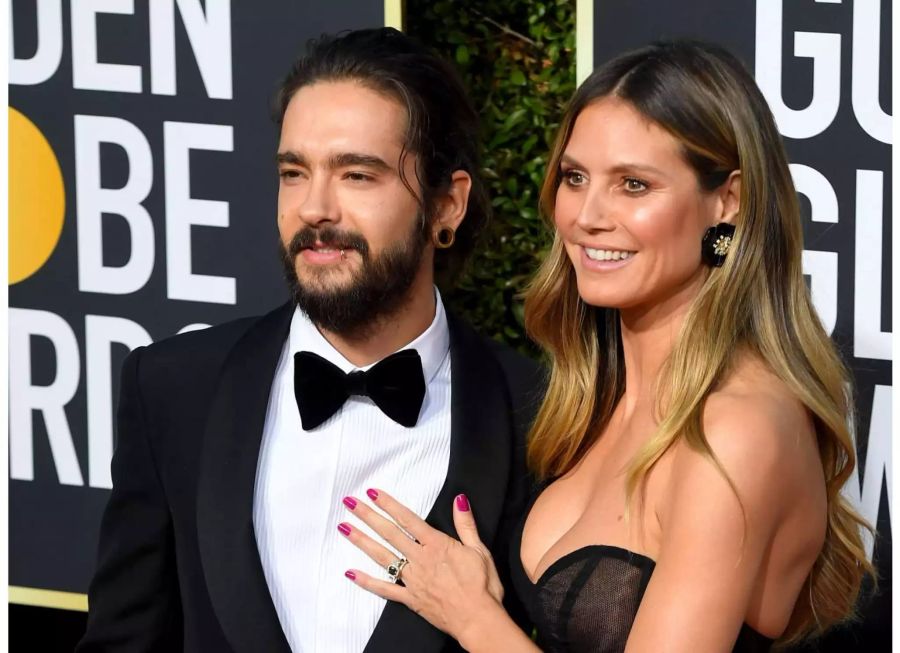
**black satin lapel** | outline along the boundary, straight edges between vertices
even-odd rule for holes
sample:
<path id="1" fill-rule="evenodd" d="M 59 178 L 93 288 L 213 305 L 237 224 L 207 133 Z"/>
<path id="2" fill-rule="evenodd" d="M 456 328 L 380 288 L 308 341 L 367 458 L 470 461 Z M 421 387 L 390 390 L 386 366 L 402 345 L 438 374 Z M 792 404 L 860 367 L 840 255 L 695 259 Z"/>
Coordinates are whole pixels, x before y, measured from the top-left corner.
<path id="1" fill-rule="evenodd" d="M 452 316 L 448 316 L 451 340 L 451 451 L 447 478 L 434 507 L 427 518 L 429 524 L 456 537 L 452 519 L 452 501 L 457 494 L 466 493 L 473 509 L 480 537 L 485 544 L 491 547 L 503 509 L 509 477 L 513 443 L 510 397 L 500 365 L 488 347 L 472 329 Z"/>
<path id="2" fill-rule="evenodd" d="M 456 494 L 465 493 L 470 501 L 482 541 L 491 547 L 501 517 L 509 478 L 513 443 L 510 401 L 502 370 L 492 353 L 471 328 L 448 314 L 451 349 L 451 447 L 447 478 L 426 521 L 435 528 L 456 537 L 452 519 L 452 503 Z M 396 651 L 437 652 L 453 642 L 446 635 L 401 604 L 388 602 L 364 653 L 392 653 Z"/>
<path id="3" fill-rule="evenodd" d="M 248 653 L 260 651 L 290 653 L 290 648 L 284 635 L 264 577 L 254 534 L 252 510 L 258 457 L 270 393 L 276 367 L 289 330 L 294 306 L 286 305 L 264 317 L 239 340 L 225 362 L 207 423 L 198 485 L 197 514 L 198 539 L 204 574 L 212 603 L 223 631 L 236 653 Z"/>

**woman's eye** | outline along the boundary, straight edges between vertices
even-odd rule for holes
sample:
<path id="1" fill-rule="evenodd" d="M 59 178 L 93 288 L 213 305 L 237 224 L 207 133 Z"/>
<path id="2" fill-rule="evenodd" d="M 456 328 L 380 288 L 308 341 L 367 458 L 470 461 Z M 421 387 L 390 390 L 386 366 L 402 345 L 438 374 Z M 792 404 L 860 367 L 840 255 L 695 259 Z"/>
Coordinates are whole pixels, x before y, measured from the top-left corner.
<path id="1" fill-rule="evenodd" d="M 575 187 L 583 185 L 586 183 L 586 176 L 577 170 L 570 170 L 562 172 L 564 179 L 567 185 Z"/>
<path id="2" fill-rule="evenodd" d="M 626 190 L 631 193 L 636 193 L 641 192 L 647 189 L 647 185 L 644 181 L 634 178 L 626 178 L 624 181 L 624 186 Z"/>

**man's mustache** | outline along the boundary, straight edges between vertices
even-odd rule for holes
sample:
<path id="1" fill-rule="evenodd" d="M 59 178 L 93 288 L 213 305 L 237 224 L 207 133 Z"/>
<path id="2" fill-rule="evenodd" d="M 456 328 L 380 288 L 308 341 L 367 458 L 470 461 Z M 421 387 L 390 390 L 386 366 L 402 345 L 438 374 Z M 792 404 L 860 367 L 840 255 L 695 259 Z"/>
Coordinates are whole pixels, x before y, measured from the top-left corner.
<path id="1" fill-rule="evenodd" d="M 332 227 L 315 228 L 307 226 L 297 231 L 289 243 L 288 252 L 292 258 L 297 256 L 302 250 L 313 248 L 317 243 L 335 249 L 352 249 L 357 251 L 363 258 L 367 257 L 369 250 L 368 244 L 364 237 L 357 233 L 342 231 Z"/>

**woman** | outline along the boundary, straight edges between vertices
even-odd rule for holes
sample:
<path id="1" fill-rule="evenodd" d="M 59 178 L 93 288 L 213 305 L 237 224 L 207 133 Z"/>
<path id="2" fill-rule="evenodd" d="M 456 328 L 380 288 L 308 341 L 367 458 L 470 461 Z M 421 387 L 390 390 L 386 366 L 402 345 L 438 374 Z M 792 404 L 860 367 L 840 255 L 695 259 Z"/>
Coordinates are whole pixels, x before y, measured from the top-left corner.
<path id="1" fill-rule="evenodd" d="M 679 42 L 658 44 L 620 56 L 593 73 L 576 92 L 562 124 L 542 192 L 542 207 L 555 230 L 555 242 L 527 295 L 526 316 L 528 332 L 547 350 L 553 363 L 549 389 L 532 431 L 528 457 L 536 475 L 547 481 L 513 540 L 513 578 L 536 626 L 541 651 L 756 651 L 804 639 L 851 615 L 863 575 L 873 572 L 860 543 L 863 522 L 838 493 L 854 466 L 855 451 L 846 425 L 851 412 L 847 373 L 815 315 L 801 271 L 802 234 L 798 205 L 780 137 L 760 91 L 737 60 L 716 46 Z M 353 511 L 406 559 L 399 565 L 404 587 L 348 571 L 352 581 L 390 600 L 401 601 L 473 651 L 539 651 L 502 609 L 497 575 L 478 537 L 464 496 L 453 510 L 461 542 L 435 531 L 382 491 L 369 491 L 373 501 L 415 539 L 362 503 Z M 351 528 L 349 539 L 384 566 L 396 557 L 388 548 Z"/>

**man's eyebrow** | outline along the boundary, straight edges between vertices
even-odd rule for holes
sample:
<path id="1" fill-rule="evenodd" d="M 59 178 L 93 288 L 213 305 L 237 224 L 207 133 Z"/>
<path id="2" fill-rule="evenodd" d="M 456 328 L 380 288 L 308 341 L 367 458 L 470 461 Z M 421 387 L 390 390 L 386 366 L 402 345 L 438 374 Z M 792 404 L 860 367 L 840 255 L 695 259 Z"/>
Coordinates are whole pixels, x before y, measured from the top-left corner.
<path id="1" fill-rule="evenodd" d="M 276 164 L 288 164 L 306 166 L 306 160 L 302 155 L 294 151 L 283 151 L 276 154 Z"/>
<path id="2" fill-rule="evenodd" d="M 355 166 L 361 166 L 380 171 L 391 171 L 395 169 L 378 156 L 354 152 L 344 152 L 331 155 L 327 160 L 326 164 L 329 169 L 336 169 Z M 294 151 L 284 151 L 276 153 L 276 164 L 285 164 L 309 167 L 308 161 L 301 153 Z"/>
<path id="3" fill-rule="evenodd" d="M 328 160 L 328 167 L 334 169 L 355 166 L 362 166 L 376 170 L 385 172 L 393 170 L 393 167 L 378 156 L 360 153 L 350 152 L 333 154 Z"/>

